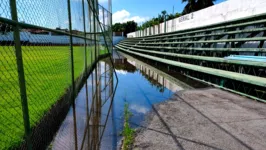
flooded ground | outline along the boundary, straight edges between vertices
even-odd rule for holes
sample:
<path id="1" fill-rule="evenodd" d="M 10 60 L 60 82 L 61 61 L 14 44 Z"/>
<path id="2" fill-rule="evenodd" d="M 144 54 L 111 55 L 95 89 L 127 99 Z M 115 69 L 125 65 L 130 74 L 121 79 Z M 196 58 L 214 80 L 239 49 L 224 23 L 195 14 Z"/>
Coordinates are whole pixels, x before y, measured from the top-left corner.
<path id="1" fill-rule="evenodd" d="M 137 127 L 140 126 L 146 115 L 151 109 L 153 104 L 168 100 L 172 96 L 174 92 L 185 89 L 191 89 L 192 87 L 143 62 L 126 55 L 119 55 L 118 57 L 114 57 L 114 64 L 116 73 L 118 78 L 118 83 L 109 59 L 102 60 L 87 81 L 77 96 L 75 105 L 70 110 L 65 120 L 62 124 L 50 147 L 52 149 L 58 150 L 59 149 L 100 149 L 105 150 L 116 149 L 119 147 L 119 143 L 122 137 L 120 135 L 123 128 L 123 114 L 125 102 L 129 104 L 129 109 L 133 115 L 130 121 L 133 127 Z"/>

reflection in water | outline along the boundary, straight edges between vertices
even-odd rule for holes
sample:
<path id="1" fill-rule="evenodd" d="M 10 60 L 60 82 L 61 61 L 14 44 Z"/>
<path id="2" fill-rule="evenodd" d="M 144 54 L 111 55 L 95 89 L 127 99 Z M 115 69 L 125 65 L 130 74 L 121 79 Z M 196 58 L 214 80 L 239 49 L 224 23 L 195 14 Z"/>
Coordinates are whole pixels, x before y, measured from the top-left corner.
<path id="1" fill-rule="evenodd" d="M 95 150 L 100 149 L 100 145 L 106 126 L 109 117 L 112 109 L 112 105 L 114 92 L 114 88 L 113 69 L 108 64 L 104 62 L 99 62 L 92 73 L 79 93 L 76 99 L 75 103 L 70 110 L 66 118 L 62 124 L 52 144 L 52 149 L 61 149 L 93 149 Z"/>
<path id="2" fill-rule="evenodd" d="M 125 102 L 129 103 L 129 108 L 133 115 L 130 122 L 133 127 L 139 127 L 144 119 L 146 114 L 152 109 L 152 105 L 166 100 L 170 98 L 174 92 L 187 88 L 184 83 L 180 84 L 173 79 L 168 75 L 155 68 L 133 58 L 123 55 L 118 58 L 114 60 L 115 69 L 119 79 L 118 86 L 114 99 L 114 103 L 113 108 L 116 111 L 111 115 L 116 119 L 112 122 L 116 124 L 116 141 L 119 142 L 121 138 L 119 135 L 123 128 L 123 111 Z M 101 147 L 104 149 L 108 149 L 107 145 L 105 148 Z M 108 137 L 108 133 L 106 133 Z"/>
<path id="3" fill-rule="evenodd" d="M 137 63 L 134 61 L 130 61 L 129 59 L 128 63 L 129 62 L 135 66 L 139 71 L 140 69 L 141 74 L 154 86 L 159 89 L 160 92 L 164 92 L 165 87 L 173 92 L 179 91 L 184 89 L 183 88 L 176 84 L 172 81 L 166 77 L 160 74 L 157 69 L 149 67 L 149 65 L 142 63 Z"/>
<path id="4" fill-rule="evenodd" d="M 121 56 L 121 58 L 114 60 L 114 65 L 118 78 L 119 82 L 114 81 L 114 73 L 110 61 L 106 60 L 100 62 L 97 67 L 90 76 L 84 86 L 79 93 L 73 106 L 70 110 L 66 118 L 62 124 L 52 144 L 52 149 L 91 149 L 95 150 L 100 149 L 105 150 L 118 149 L 121 138 L 120 134 L 123 128 L 123 114 L 125 101 L 129 104 L 129 108 L 133 115 L 130 122 L 133 127 L 139 127 L 145 116 L 151 109 L 153 104 L 164 101 L 170 98 L 175 91 L 178 91 L 188 87 L 183 83 L 173 78 L 157 69 L 142 62 L 127 56 L 127 58 Z"/>
<path id="5" fill-rule="evenodd" d="M 142 62 L 139 60 L 135 59 L 132 57 L 128 55 L 124 54 L 123 55 L 121 54 L 123 61 L 120 62 L 127 62 L 123 64 L 128 64 L 125 66 L 133 66 L 137 69 L 134 70 L 139 70 L 142 76 L 149 81 L 151 85 L 156 87 L 160 92 L 164 92 L 165 87 L 173 92 L 179 91 L 184 89 L 191 89 L 191 87 L 185 83 L 176 79 L 165 73 L 147 64 Z M 116 70 L 116 72 L 123 74 L 123 70 Z M 126 68 L 131 68 L 129 67 L 123 67 Z M 116 67 L 115 67 L 116 69 L 118 68 Z"/>

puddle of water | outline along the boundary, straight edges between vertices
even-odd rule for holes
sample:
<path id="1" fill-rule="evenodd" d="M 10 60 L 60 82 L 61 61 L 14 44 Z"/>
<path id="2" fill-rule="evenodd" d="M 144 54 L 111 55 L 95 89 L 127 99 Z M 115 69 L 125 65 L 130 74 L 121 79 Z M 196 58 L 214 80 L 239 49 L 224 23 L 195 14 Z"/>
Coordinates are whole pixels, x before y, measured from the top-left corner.
<path id="1" fill-rule="evenodd" d="M 115 67 L 117 75 L 119 80 L 117 89 L 115 95 L 112 110 L 112 122 L 105 132 L 104 137 L 102 141 L 101 149 L 107 150 L 111 148 L 116 149 L 117 146 L 119 146 L 118 143 L 121 139 L 120 133 L 123 128 L 123 114 L 125 102 L 129 104 L 129 108 L 133 115 L 130 120 L 132 127 L 138 127 L 145 118 L 145 115 L 150 111 L 153 104 L 159 103 L 168 99 L 172 96 L 174 92 L 181 90 L 185 88 L 192 88 L 185 84 L 181 82 L 175 81 L 169 76 L 166 75 L 155 68 L 148 65 L 135 59 L 129 58 L 125 58 L 121 56 L 119 58 L 114 60 Z"/>
<path id="2" fill-rule="evenodd" d="M 129 109 L 133 115 L 130 121 L 134 127 L 138 127 L 144 119 L 145 115 L 150 111 L 153 104 L 159 103 L 168 99 L 172 96 L 174 92 L 190 87 L 175 79 L 144 63 L 134 59 L 120 56 L 120 58 L 114 60 L 115 68 L 119 80 L 113 100 L 112 98 L 112 93 L 114 92 L 116 80 L 108 61 L 101 61 L 92 75 L 88 78 L 87 83 L 81 90 L 77 96 L 75 106 L 71 108 L 65 120 L 62 124 L 52 144 L 52 149 L 74 149 L 75 145 L 79 149 L 100 149 L 104 150 L 117 149 L 119 141 L 121 140 L 120 134 L 123 128 L 123 112 L 125 103 L 129 103 Z M 96 87 L 96 83 L 99 83 Z"/>

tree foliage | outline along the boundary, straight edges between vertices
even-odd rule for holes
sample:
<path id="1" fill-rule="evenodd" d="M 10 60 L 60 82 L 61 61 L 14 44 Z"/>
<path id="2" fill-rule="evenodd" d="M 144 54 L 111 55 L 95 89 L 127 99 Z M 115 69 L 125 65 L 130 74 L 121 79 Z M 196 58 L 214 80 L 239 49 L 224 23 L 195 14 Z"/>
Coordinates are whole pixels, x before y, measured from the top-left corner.
<path id="1" fill-rule="evenodd" d="M 208 7 L 214 5 L 214 3 L 213 2 L 217 0 L 182 0 L 182 3 L 187 2 L 187 4 L 184 8 L 183 13 L 182 11 L 182 15 L 188 14 L 192 12 L 200 10 Z"/>
<path id="2" fill-rule="evenodd" d="M 0 33 L 4 34 L 9 32 L 13 31 L 12 26 L 8 24 L 1 22 L 0 23 Z"/>
<path id="3" fill-rule="evenodd" d="M 164 10 L 160 13 L 162 14 L 158 14 L 158 17 L 155 17 L 150 20 L 147 21 L 140 26 L 139 25 L 138 30 L 140 29 L 144 29 L 155 25 L 159 25 L 159 24 L 164 22 L 164 18 L 167 21 L 181 16 L 181 14 L 179 13 L 171 14 L 167 15 L 167 11 L 165 10 Z"/>
<path id="4" fill-rule="evenodd" d="M 131 32 L 135 32 L 137 29 L 137 23 L 133 21 L 128 21 L 124 23 L 116 23 L 113 25 L 112 26 L 112 31 L 115 32 L 124 32 L 124 36 L 125 35 Z"/>

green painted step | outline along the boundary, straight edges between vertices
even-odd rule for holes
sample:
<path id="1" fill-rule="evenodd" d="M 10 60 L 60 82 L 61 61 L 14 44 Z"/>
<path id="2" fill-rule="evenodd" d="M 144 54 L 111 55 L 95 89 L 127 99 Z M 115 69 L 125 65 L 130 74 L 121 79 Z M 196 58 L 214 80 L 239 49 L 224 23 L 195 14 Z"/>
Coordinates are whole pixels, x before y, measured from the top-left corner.
<path id="1" fill-rule="evenodd" d="M 230 79 L 242 82 L 259 86 L 264 87 L 266 87 L 266 78 L 259 77 L 255 76 L 237 73 L 223 70 L 216 69 L 205 67 L 195 65 L 179 62 L 161 58 L 148 55 L 136 52 L 133 52 L 129 50 L 127 50 L 119 46 L 114 46 L 117 48 L 123 51 L 136 55 L 146 58 L 156 61 L 166 64 L 175 66 L 191 70 L 208 74 L 221 77 Z"/>

